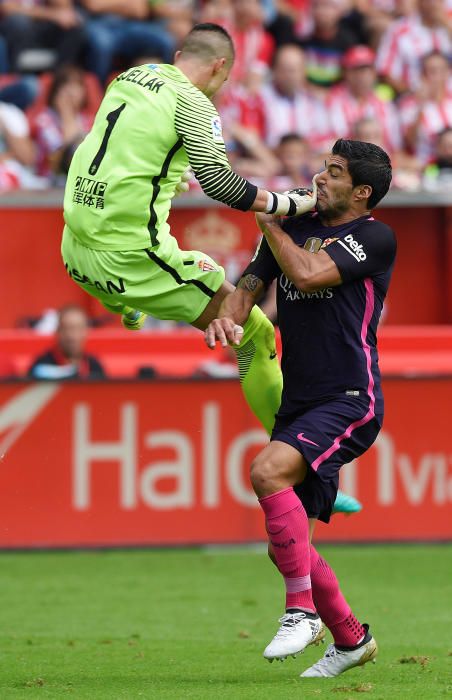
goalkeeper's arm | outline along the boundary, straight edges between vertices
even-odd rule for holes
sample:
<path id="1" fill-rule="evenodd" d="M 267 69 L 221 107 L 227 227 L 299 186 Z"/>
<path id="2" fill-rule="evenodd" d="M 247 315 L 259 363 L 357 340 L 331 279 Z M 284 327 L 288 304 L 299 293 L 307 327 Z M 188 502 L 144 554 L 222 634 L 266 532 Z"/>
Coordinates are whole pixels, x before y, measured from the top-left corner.
<path id="1" fill-rule="evenodd" d="M 303 214 L 314 208 L 316 201 L 316 187 L 314 182 L 312 192 L 300 189 L 281 194 L 259 188 L 232 170 L 228 160 L 221 132 L 221 121 L 213 105 L 202 95 L 186 95 L 181 91 L 178 96 L 175 114 L 175 130 L 181 139 L 188 157 L 189 163 L 202 189 L 207 196 L 239 210 L 259 212 L 285 216 L 291 216 Z"/>
<path id="2" fill-rule="evenodd" d="M 265 190 L 258 189 L 255 201 L 250 209 L 255 212 L 273 214 L 279 216 L 299 216 L 313 209 L 317 200 L 317 190 L 316 179 L 314 176 L 312 190 L 304 188 L 299 188 L 280 194 Z"/>

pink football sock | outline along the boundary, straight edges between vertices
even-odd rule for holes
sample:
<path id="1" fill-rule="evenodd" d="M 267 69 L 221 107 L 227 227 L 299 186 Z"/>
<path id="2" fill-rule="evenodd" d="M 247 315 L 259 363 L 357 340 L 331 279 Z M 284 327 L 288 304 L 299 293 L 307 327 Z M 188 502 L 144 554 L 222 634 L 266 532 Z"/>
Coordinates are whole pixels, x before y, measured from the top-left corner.
<path id="1" fill-rule="evenodd" d="M 273 549 L 278 568 L 284 578 L 286 586 L 286 608 L 297 608 L 315 612 L 315 608 L 312 597 L 310 573 L 309 527 L 305 510 L 291 486 L 281 491 L 259 499 L 260 504 L 264 511 L 266 518 L 266 527 Z"/>
<path id="2" fill-rule="evenodd" d="M 339 587 L 338 581 L 334 572 L 328 564 L 318 553 L 312 544 L 310 549 L 311 561 L 311 575 L 313 599 L 320 616 L 333 635 L 335 645 L 348 647 L 356 646 L 366 634 L 366 630 L 353 614 Z"/>

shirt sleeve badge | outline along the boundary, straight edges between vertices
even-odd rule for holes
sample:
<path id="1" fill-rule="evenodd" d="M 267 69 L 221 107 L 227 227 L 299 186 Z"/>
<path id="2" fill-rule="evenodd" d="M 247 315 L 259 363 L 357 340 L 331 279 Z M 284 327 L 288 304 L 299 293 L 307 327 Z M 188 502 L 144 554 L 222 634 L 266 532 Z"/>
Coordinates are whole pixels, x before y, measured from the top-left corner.
<path id="1" fill-rule="evenodd" d="M 213 118 L 211 124 L 212 129 L 212 133 L 214 141 L 219 142 L 223 142 L 222 126 L 220 117 L 218 115 L 214 117 Z"/>

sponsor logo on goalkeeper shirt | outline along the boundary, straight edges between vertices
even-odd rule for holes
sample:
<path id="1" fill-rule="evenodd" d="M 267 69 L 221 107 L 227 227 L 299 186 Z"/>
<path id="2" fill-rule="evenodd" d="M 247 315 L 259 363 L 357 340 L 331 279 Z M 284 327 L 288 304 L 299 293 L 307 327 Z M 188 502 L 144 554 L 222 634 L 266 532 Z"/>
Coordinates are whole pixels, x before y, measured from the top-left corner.
<path id="1" fill-rule="evenodd" d="M 115 280 L 109 279 L 103 280 L 101 281 L 92 279 L 82 271 L 70 266 L 66 261 L 65 266 L 67 272 L 71 279 L 72 279 L 81 285 L 85 285 L 93 287 L 105 293 L 112 294 L 124 294 L 126 291 L 125 283 L 123 278 L 116 278 Z"/>
<path id="2" fill-rule="evenodd" d="M 73 196 L 73 202 L 84 206 L 103 209 L 105 204 L 105 194 L 107 186 L 106 182 L 99 181 L 85 177 L 79 176 L 76 178 Z"/>

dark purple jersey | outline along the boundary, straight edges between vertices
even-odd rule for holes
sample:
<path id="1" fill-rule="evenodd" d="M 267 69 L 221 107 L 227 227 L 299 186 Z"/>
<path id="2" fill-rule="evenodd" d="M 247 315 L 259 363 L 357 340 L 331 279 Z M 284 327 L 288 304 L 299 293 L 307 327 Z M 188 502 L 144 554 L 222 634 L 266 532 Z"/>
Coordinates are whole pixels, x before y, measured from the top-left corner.
<path id="1" fill-rule="evenodd" d="M 396 240 L 393 232 L 388 226 L 368 215 L 348 223 L 333 227 L 324 226 L 315 212 L 301 218 L 287 219 L 282 226 L 296 244 L 314 254 L 320 249 L 325 250 L 337 265 L 343 282 L 340 286 L 332 286 L 313 292 L 302 292 L 282 273 L 264 237 L 255 257 L 243 274 L 254 274 L 267 286 L 277 277 L 278 322 L 282 340 L 282 366 L 284 385 L 279 416 L 286 417 L 303 412 L 306 408 L 341 395 L 368 397 L 370 411 L 375 414 L 383 414 L 383 400 L 378 362 L 376 332 L 393 267 L 396 251 Z"/>

